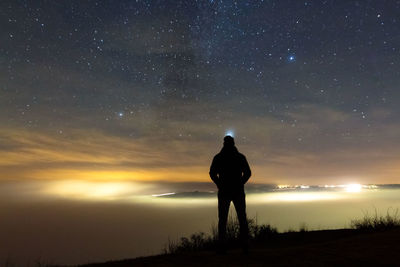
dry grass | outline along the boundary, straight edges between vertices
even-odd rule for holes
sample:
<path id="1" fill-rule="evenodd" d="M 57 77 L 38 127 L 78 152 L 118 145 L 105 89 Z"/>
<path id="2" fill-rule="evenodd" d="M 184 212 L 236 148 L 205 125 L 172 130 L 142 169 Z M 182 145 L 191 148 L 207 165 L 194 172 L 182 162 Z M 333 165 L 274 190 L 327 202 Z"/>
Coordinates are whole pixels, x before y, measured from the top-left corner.
<path id="1" fill-rule="evenodd" d="M 400 228 L 400 219 L 398 215 L 398 209 L 388 209 L 385 215 L 378 214 L 378 212 L 375 208 L 374 214 L 372 215 L 367 212 L 364 213 L 364 217 L 361 219 L 351 220 L 351 228 L 358 230 L 367 231 L 383 231 L 392 229 L 396 228 Z"/>
<path id="2" fill-rule="evenodd" d="M 166 254 L 173 254 L 191 251 L 214 250 L 216 249 L 218 238 L 218 227 L 214 224 L 211 228 L 211 235 L 208 235 L 203 232 L 194 233 L 189 237 L 183 237 L 176 241 L 169 240 L 163 251 Z M 249 240 L 256 242 L 265 242 L 278 234 L 277 229 L 269 225 L 258 225 L 256 219 L 248 219 L 249 233 Z M 230 217 L 227 224 L 227 231 L 226 235 L 227 243 L 231 247 L 240 247 L 240 228 L 238 220 L 234 217 Z"/>

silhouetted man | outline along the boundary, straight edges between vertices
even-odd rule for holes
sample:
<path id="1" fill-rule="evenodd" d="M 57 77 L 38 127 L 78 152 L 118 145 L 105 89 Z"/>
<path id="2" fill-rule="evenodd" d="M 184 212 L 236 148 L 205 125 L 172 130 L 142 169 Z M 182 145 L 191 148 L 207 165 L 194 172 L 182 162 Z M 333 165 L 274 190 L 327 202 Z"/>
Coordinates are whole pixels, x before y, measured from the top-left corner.
<path id="1" fill-rule="evenodd" d="M 218 252 L 223 253 L 225 252 L 226 232 L 226 227 L 230 203 L 232 201 L 235 207 L 240 226 L 240 237 L 244 252 L 247 252 L 248 247 L 248 226 L 246 214 L 246 209 L 244 185 L 247 182 L 251 175 L 251 171 L 245 156 L 238 152 L 237 148 L 235 147 L 234 138 L 230 136 L 225 136 L 223 148 L 221 150 L 213 159 L 209 173 L 211 178 L 218 188 L 218 214 L 219 218 L 218 227 L 219 245 Z"/>

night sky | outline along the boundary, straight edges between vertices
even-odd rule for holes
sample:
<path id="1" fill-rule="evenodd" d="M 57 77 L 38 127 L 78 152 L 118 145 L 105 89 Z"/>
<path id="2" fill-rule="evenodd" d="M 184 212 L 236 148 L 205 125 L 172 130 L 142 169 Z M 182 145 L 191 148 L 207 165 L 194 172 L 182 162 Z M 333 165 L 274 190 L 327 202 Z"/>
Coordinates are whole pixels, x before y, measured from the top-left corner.
<path id="1" fill-rule="evenodd" d="M 359 183 L 397 183 L 400 170 L 399 144 L 400 124 L 400 1 L 291 1 L 287 0 L 241 1 L 215 0 L 177 1 L 15 1 L 0 1 L 0 180 L 58 179 L 209 182 L 208 171 L 212 158 L 221 149 L 223 136 L 229 131 L 233 131 L 238 149 L 246 155 L 254 173 L 250 183 L 320 184 Z"/>

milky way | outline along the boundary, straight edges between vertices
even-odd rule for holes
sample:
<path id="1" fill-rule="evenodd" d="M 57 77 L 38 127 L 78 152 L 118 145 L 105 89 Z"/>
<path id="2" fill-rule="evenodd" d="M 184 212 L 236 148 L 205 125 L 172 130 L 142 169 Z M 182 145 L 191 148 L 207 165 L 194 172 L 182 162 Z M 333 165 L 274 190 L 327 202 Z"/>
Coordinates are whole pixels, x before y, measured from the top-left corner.
<path id="1" fill-rule="evenodd" d="M 61 178 L 151 180 L 208 181 L 208 169 L 212 156 L 220 149 L 223 136 L 231 130 L 239 150 L 245 154 L 254 170 L 253 182 L 323 183 L 342 182 L 374 183 L 395 182 L 399 173 L 399 135 L 400 34 L 399 21 L 400 1 L 224 1 L 2 1 L 0 8 L 0 137 L 0 179 Z"/>

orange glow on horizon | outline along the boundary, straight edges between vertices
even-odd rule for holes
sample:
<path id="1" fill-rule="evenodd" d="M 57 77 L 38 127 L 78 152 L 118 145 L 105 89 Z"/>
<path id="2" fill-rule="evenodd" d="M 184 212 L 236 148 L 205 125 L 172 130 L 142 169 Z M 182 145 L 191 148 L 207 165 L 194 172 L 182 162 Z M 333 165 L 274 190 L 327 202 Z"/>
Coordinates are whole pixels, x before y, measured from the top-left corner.
<path id="1" fill-rule="evenodd" d="M 32 177 L 39 179 L 56 180 L 68 180 L 72 179 L 76 180 L 97 181 L 143 181 L 141 182 L 156 181 L 183 182 L 187 181 L 196 182 L 200 182 L 209 181 L 208 175 L 204 174 L 204 170 L 199 170 L 193 167 L 185 170 L 173 169 L 141 170 L 103 170 L 105 171 L 97 170 L 82 170 L 60 169 L 37 171 L 32 173 Z"/>
<path id="2" fill-rule="evenodd" d="M 0 180 L 25 180 L 38 179 L 61 180 L 77 179 L 92 181 L 117 181 L 121 180 L 142 181 L 199 182 L 210 182 L 208 174 L 210 162 L 215 153 L 218 152 L 221 144 L 217 144 L 187 140 L 172 140 L 166 142 L 149 138 L 131 138 L 108 135 L 102 132 L 91 129 L 71 129 L 69 135 L 51 134 L 39 131 L 28 131 L 22 128 L 2 128 L 0 132 L 0 137 L 7 145 L 5 149 L 0 150 Z M 314 155 L 307 152 L 298 152 L 290 151 L 272 156 L 266 160 L 266 156 L 258 154 L 257 148 L 238 145 L 239 149 L 246 155 L 253 171 L 253 175 L 250 182 L 261 183 L 298 184 L 333 184 L 346 184 L 355 180 L 365 184 L 388 183 L 396 183 L 400 173 L 399 162 L 392 156 L 392 160 L 360 165 L 356 168 L 352 165 L 348 168 L 340 168 L 340 162 L 348 161 L 352 158 L 360 158 L 361 151 L 351 151 L 347 153 L 319 155 Z M 337 159 L 339 163 L 329 160 L 321 162 L 321 158 Z M 377 153 L 374 158 L 381 156 Z"/>

